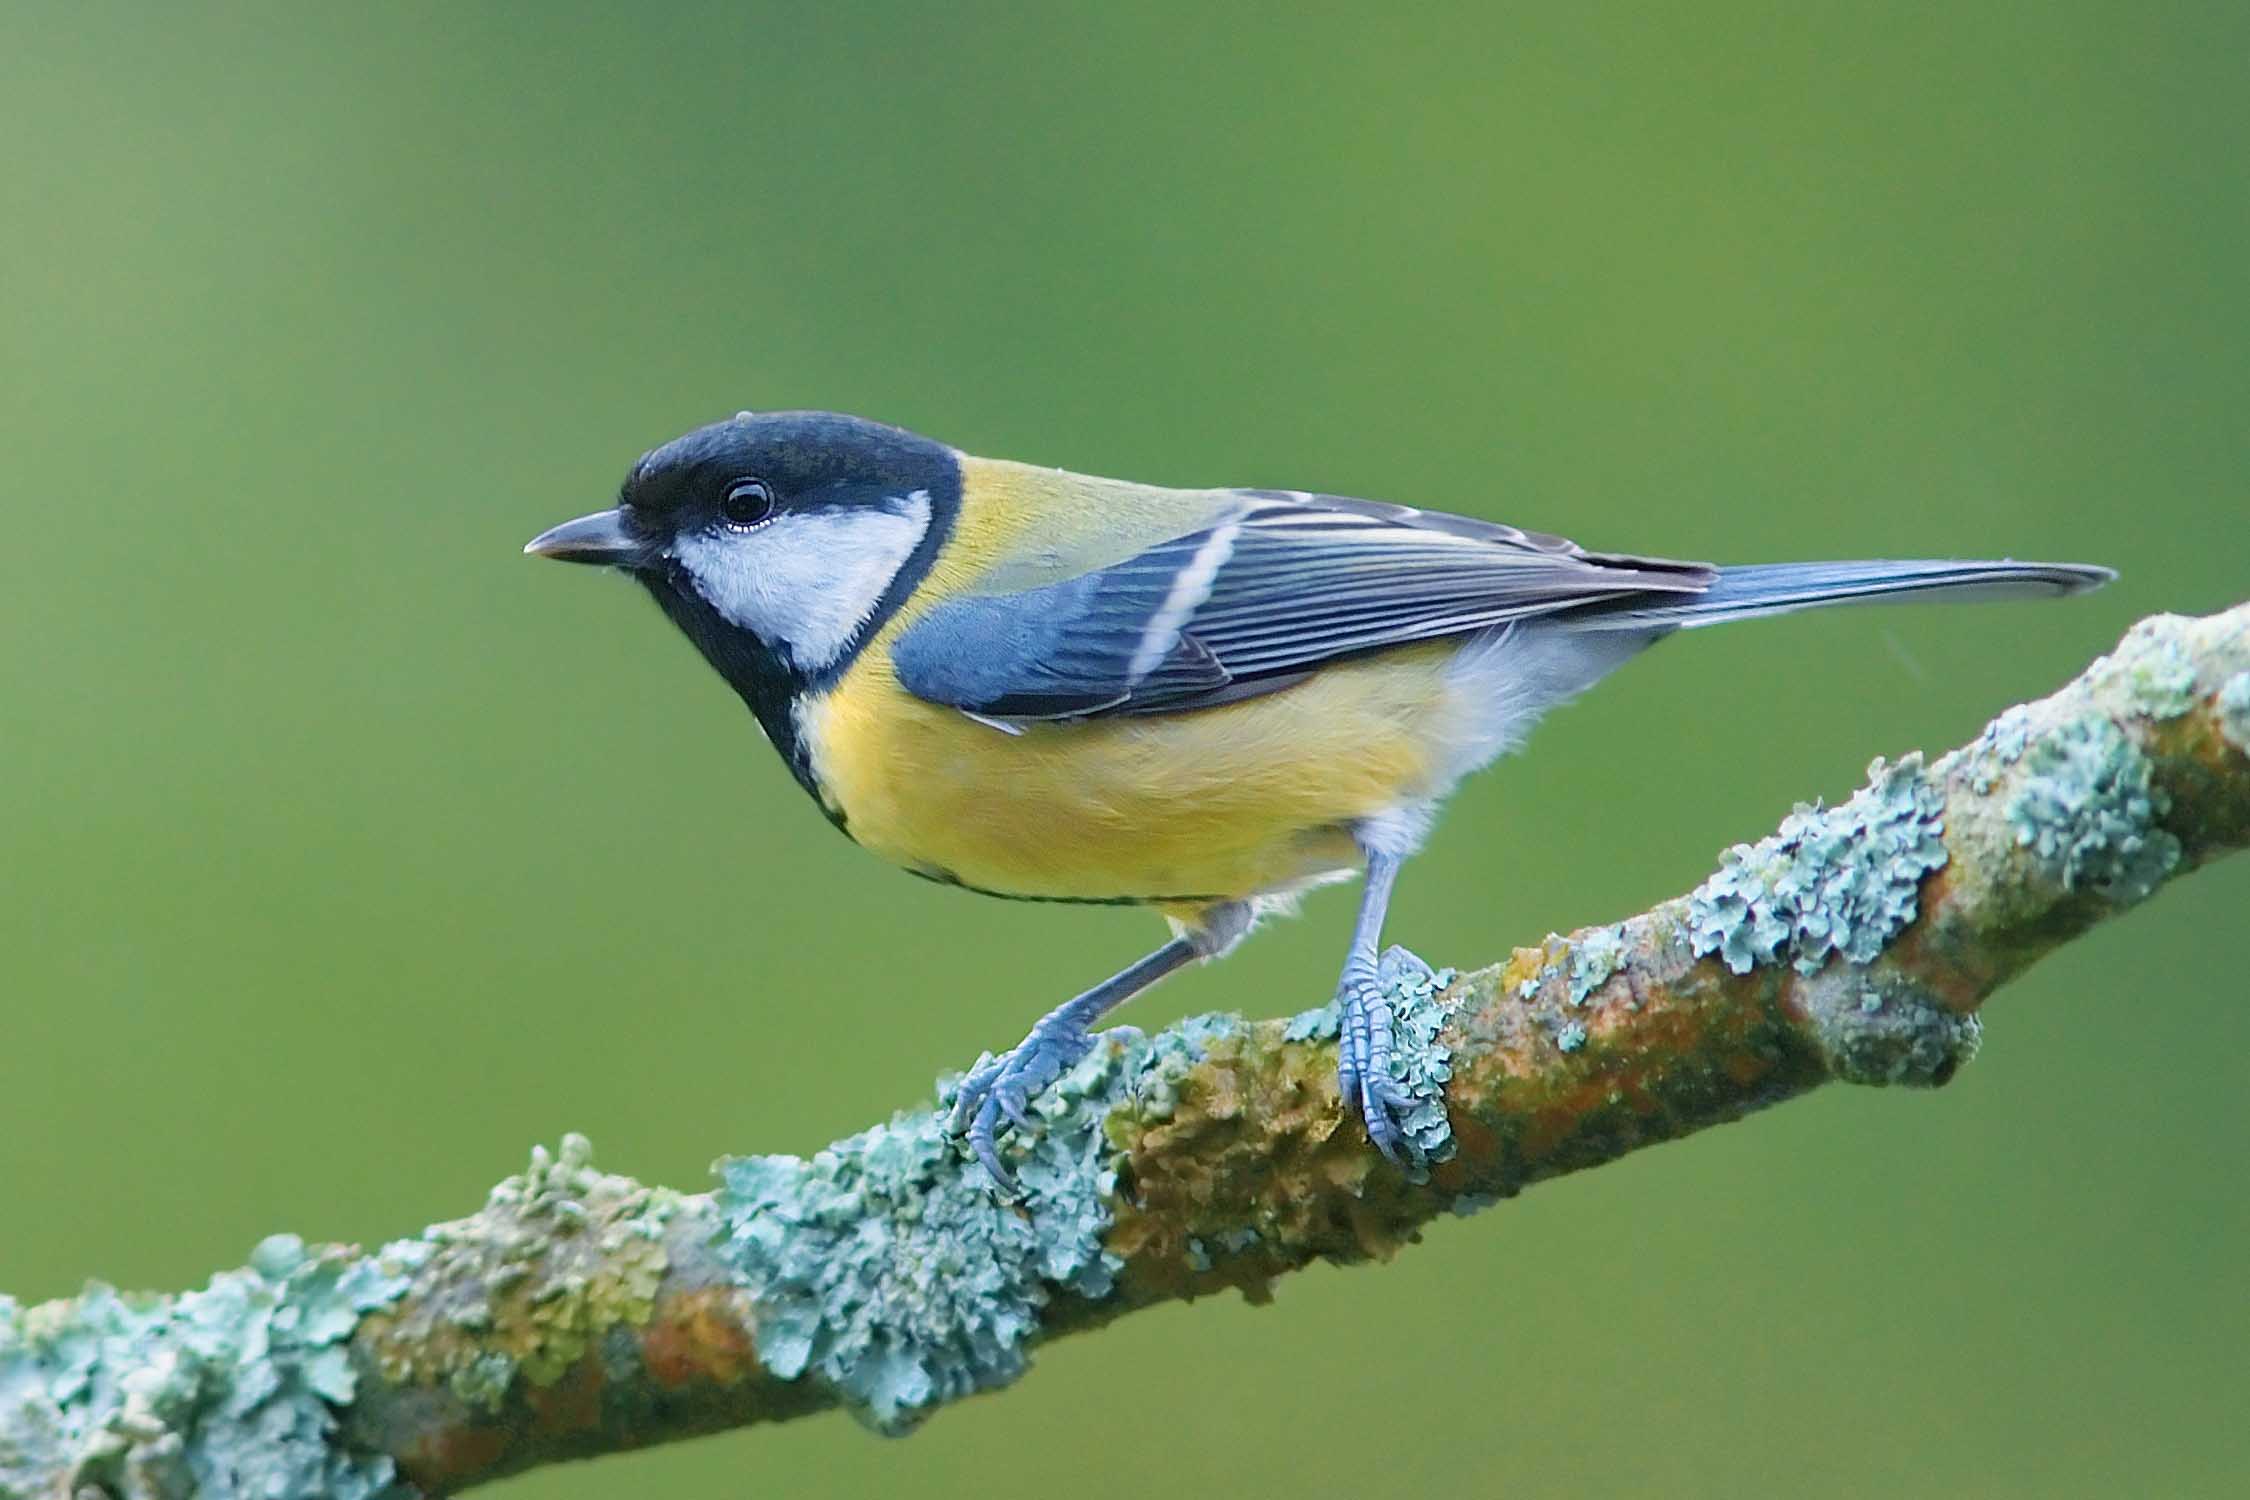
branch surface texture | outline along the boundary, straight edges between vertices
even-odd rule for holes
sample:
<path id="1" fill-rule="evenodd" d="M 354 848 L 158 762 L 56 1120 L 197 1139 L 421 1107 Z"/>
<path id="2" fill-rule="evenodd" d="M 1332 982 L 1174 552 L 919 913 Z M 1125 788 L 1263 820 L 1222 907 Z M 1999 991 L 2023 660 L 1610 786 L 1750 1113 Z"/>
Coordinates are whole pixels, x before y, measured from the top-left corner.
<path id="1" fill-rule="evenodd" d="M 928 1107 L 904 1113 L 812 1156 L 723 1159 L 715 1191 L 685 1194 L 598 1171 L 578 1136 L 496 1187 L 481 1210 L 372 1252 L 275 1236 L 199 1291 L 155 1296 L 90 1285 L 79 1296 L 27 1308 L 0 1296 L 0 1496 L 137 1499 L 438 1496 L 533 1466 L 842 1407 L 884 1432 L 906 1431 L 943 1403 L 1015 1381 L 1036 1344 L 1157 1303 L 1232 1287 L 1263 1300 L 1273 1278 L 1311 1262 L 1383 1259 L 1436 1215 L 1473 1213 L 1540 1181 L 1778 1103 L 1825 1082 L 1943 1085 L 1976 1050 L 1980 1002 L 2051 949 L 2250 838 L 2250 604 L 2210 618 L 2152 617 L 2060 693 L 2002 714 L 1972 743 L 1937 759 L 1875 763 L 1867 787 L 1839 807 L 1800 806 L 1771 837 L 1732 849 L 1698 889 L 1621 923 L 1583 929 L 1457 977 L 1392 961 L 1384 973 L 1401 1016 L 1398 1079 L 1421 1103 L 1411 1131 L 1428 1167 L 1403 1173 L 1380 1159 L 1336 1096 L 1333 1010 L 1262 1022 L 1207 1015 L 1151 1036 L 1120 1029 L 1035 1102 L 1037 1128 L 1008 1143 L 1026 1198 L 999 1203 Z"/>

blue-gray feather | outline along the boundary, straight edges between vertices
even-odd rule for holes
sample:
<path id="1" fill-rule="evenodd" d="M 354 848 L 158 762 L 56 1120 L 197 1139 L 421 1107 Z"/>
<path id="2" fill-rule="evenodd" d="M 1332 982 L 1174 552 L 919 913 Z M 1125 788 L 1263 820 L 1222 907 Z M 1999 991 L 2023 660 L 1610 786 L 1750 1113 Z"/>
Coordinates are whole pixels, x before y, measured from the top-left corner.
<path id="1" fill-rule="evenodd" d="M 1685 628 L 1836 604 L 1945 599 L 1957 601 L 2058 597 L 2095 588 L 2115 577 L 2112 569 L 2090 565 L 1961 560 L 1866 560 L 1724 566 L 1708 589 L 1689 598 L 1631 599 L 1568 614 L 1563 621 L 1575 627 L 1605 629 Z"/>
<path id="2" fill-rule="evenodd" d="M 983 715 L 1027 719 L 1181 711 L 1283 687 L 1329 661 L 1421 641 L 1469 636 L 1514 622 L 1543 618 L 1564 631 L 1627 632 L 1652 640 L 1677 628 L 1833 603 L 1912 595 L 2013 596 L 2075 592 L 2108 578 L 2108 570 L 2010 562 L 1842 562 L 1734 567 L 1589 553 L 1565 540 L 1470 519 L 1325 496 L 1244 491 L 1241 506 L 1204 530 L 1163 541 L 1122 562 L 1055 584 L 1008 595 L 959 597 L 933 608 L 902 634 L 891 653 L 902 686 L 923 699 Z"/>

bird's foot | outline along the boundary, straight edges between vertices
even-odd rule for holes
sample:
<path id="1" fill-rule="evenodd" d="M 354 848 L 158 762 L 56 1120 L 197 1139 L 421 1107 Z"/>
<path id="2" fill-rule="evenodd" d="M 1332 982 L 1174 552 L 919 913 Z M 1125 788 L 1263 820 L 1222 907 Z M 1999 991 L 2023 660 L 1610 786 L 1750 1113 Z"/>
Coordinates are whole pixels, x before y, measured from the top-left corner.
<path id="1" fill-rule="evenodd" d="M 1338 1079 L 1340 1092 L 1348 1107 L 1357 1107 L 1371 1142 L 1395 1165 L 1410 1171 L 1424 1166 L 1422 1150 L 1400 1128 L 1399 1117 L 1416 1103 L 1400 1086 L 1391 1068 L 1395 1052 L 1395 1009 L 1389 991 L 1403 973 L 1433 981 L 1435 972 L 1420 958 L 1402 947 L 1392 946 L 1378 962 L 1356 955 L 1347 963 L 1338 991 L 1340 1021 Z"/>
<path id="2" fill-rule="evenodd" d="M 948 1131 L 957 1138 L 964 1137 L 996 1188 L 1006 1197 L 1016 1198 L 1020 1188 L 999 1157 L 998 1142 L 1011 1126 L 1028 1131 L 1033 1127 L 1028 1112 L 1030 1101 L 1083 1058 L 1094 1045 L 1094 1037 L 1083 1025 L 1050 1016 L 1037 1024 L 1017 1047 L 999 1057 L 984 1057 L 959 1084 L 948 1119 Z"/>

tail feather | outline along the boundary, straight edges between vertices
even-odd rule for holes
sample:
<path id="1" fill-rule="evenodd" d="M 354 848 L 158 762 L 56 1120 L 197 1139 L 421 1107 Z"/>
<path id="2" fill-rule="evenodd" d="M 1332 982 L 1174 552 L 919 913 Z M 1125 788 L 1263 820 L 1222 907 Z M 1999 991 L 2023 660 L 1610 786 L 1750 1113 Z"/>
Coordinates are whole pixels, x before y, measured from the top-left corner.
<path id="1" fill-rule="evenodd" d="M 2093 565 L 1951 560 L 1872 560 L 1723 566 L 1710 588 L 1699 594 L 1638 595 L 1573 611 L 1562 617 L 1578 629 L 1665 630 L 1745 619 L 1834 604 L 1934 599 L 1985 600 L 2060 597 L 2097 588 L 2116 576 L 2111 569 Z"/>

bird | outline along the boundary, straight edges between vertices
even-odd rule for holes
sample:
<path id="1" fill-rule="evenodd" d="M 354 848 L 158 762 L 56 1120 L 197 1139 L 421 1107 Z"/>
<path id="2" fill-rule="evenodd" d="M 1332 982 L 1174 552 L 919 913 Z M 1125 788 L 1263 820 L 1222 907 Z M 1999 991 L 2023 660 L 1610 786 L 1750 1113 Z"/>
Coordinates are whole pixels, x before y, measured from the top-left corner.
<path id="1" fill-rule="evenodd" d="M 1008 1052 L 985 1055 L 958 1083 L 946 1121 L 1003 1194 L 1015 1191 L 1001 1148 L 1011 1131 L 1031 1131 L 1030 1101 L 1090 1051 L 1101 1018 L 1177 969 L 1221 957 L 1310 887 L 1365 877 L 1337 989 L 1339 1099 L 1386 1158 L 1411 1168 L 1390 1006 L 1376 972 L 1394 885 L 1457 783 L 1519 744 L 1539 718 L 1673 632 L 1837 603 L 2074 595 L 2115 577 L 2103 566 L 2009 561 L 1885 560 L 1719 565 L 1589 550 L 1561 537 L 1439 511 L 1290 489 L 1163 487 L 972 455 L 910 431 L 838 412 L 740 412 L 653 448 L 632 465 L 612 507 L 553 526 L 525 545 L 530 555 L 619 570 L 636 580 L 741 699 L 802 787 L 847 837 L 911 874 L 998 897 L 1150 907 L 1172 935 L 1146 956 L 1046 1012 Z"/>

